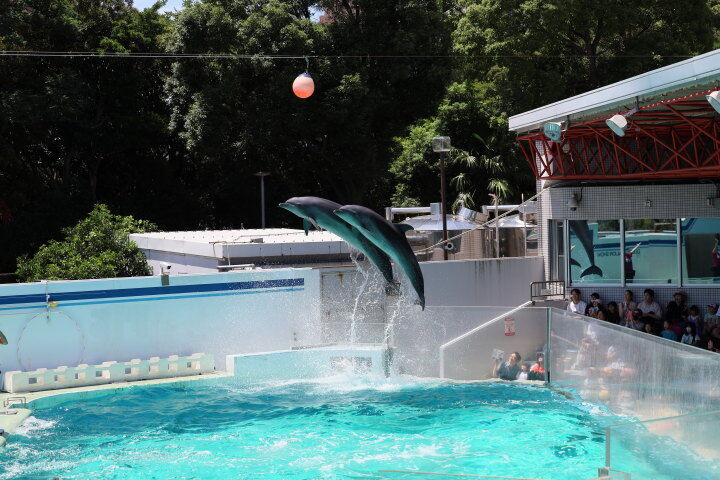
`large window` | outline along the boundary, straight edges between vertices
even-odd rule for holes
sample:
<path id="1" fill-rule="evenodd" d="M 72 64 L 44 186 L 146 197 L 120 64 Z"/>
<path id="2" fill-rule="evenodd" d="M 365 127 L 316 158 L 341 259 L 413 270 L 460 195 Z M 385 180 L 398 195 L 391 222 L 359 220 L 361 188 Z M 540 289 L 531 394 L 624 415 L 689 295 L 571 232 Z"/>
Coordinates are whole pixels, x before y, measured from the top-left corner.
<path id="1" fill-rule="evenodd" d="M 696 218 L 694 219 L 681 219 L 683 274 L 684 283 L 691 284 L 705 284 L 720 283 L 720 255 L 718 244 L 720 237 L 720 218 Z"/>
<path id="2" fill-rule="evenodd" d="M 616 220 L 568 220 L 570 249 L 569 256 L 571 282 L 576 284 L 589 283 L 610 283 L 617 284 L 621 283 L 620 237 L 620 222 Z"/>
<path id="3" fill-rule="evenodd" d="M 675 219 L 644 219 L 642 220 L 625 220 L 625 249 L 624 258 L 626 283 L 653 284 L 679 284 L 678 272 L 677 235 L 677 224 Z"/>

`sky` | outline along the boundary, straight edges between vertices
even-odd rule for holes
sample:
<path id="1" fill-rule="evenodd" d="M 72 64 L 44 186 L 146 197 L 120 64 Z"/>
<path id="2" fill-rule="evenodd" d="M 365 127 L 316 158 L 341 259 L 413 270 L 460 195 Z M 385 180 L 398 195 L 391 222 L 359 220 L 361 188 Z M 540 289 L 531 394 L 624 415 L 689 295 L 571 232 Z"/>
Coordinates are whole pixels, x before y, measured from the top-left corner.
<path id="1" fill-rule="evenodd" d="M 183 0 L 168 0 L 166 6 L 160 11 L 172 11 L 182 8 Z M 142 10 L 149 7 L 153 5 L 157 0 L 134 0 L 133 4 L 137 9 Z"/>

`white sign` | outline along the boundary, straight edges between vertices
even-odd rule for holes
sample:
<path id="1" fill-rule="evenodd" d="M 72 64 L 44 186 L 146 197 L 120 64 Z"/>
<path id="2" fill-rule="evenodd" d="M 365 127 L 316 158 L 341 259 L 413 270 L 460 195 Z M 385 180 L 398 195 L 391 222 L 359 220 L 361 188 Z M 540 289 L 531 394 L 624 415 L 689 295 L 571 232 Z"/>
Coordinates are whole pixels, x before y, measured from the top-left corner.
<path id="1" fill-rule="evenodd" d="M 505 336 L 514 336 L 516 333 L 516 325 L 515 318 L 513 317 L 506 317 L 504 320 L 504 327 L 505 333 L 504 331 Z"/>

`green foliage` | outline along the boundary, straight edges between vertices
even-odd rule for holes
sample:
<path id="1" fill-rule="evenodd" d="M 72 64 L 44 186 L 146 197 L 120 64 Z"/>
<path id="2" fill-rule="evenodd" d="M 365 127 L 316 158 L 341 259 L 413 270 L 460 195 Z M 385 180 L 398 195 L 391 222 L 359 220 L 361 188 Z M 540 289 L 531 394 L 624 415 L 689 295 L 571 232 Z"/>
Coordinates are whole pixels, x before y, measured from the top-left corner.
<path id="1" fill-rule="evenodd" d="M 144 255 L 135 244 L 128 239 L 128 234 L 157 230 L 157 226 L 145 220 L 136 220 L 132 217 L 113 215 L 105 205 L 97 204 L 87 217 L 72 227 L 63 229 L 64 240 L 58 241 L 53 240 L 42 246 L 33 257 L 23 256 L 19 258 L 17 274 L 22 281 L 126 277 L 152 275 Z"/>
<path id="2" fill-rule="evenodd" d="M 453 14 L 452 51 L 457 55 L 452 74 L 453 80 L 434 114 L 413 124 L 402 138 L 397 139 L 397 153 L 389 168 L 395 185 L 394 203 L 425 203 L 438 200 L 437 159 L 430 153 L 429 140 L 433 135 L 449 135 L 459 152 L 458 158 L 475 157 L 473 164 L 455 164 L 448 167 L 455 179 L 448 186 L 456 207 L 461 200 L 466 205 L 488 201 L 486 193 L 496 193 L 502 201 L 520 200 L 520 193 L 534 193 L 534 182 L 507 126 L 507 116 L 528 110 L 650 70 L 711 49 L 720 24 L 720 3 L 716 0 L 692 0 L 680 3 L 661 0 L 634 1 L 620 0 L 463 0 L 460 12 Z"/>

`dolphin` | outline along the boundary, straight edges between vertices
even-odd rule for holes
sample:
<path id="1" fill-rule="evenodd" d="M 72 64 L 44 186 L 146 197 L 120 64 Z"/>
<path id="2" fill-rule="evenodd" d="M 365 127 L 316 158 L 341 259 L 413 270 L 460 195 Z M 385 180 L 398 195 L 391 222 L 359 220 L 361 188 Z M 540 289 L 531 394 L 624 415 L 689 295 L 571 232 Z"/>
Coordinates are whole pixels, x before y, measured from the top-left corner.
<path id="1" fill-rule="evenodd" d="M 347 205 L 335 210 L 335 214 L 357 229 L 377 247 L 388 254 L 400 267 L 405 272 L 418 296 L 418 302 L 424 311 L 425 304 L 424 291 L 424 278 L 416 257 L 409 244 L 404 232 L 413 228 L 408 225 L 392 224 L 375 212 L 365 207 L 354 205 Z"/>
<path id="2" fill-rule="evenodd" d="M 389 257 L 372 243 L 358 230 L 334 214 L 334 210 L 340 209 L 341 205 L 319 197 L 305 196 L 307 197 L 294 197 L 278 205 L 301 218 L 302 218 L 306 235 L 311 225 L 317 228 L 322 228 L 341 237 L 349 244 L 364 254 L 367 259 L 375 265 L 388 283 L 389 293 L 397 292 L 397 288 L 393 276 L 392 267 Z"/>
<path id="3" fill-rule="evenodd" d="M 0 331 L 0 345 L 6 345 L 8 344 L 7 337 L 2 333 L 4 332 Z"/>
<path id="4" fill-rule="evenodd" d="M 592 274 L 602 276 L 603 274 L 602 270 L 595 264 L 595 260 L 593 238 L 592 232 L 588 226 L 587 221 L 583 220 L 569 220 L 569 228 L 580 241 L 591 263 L 591 265 L 581 273 L 581 277 L 587 276 Z"/>

